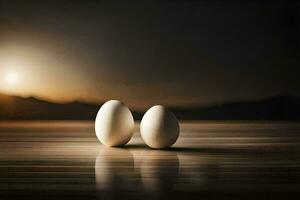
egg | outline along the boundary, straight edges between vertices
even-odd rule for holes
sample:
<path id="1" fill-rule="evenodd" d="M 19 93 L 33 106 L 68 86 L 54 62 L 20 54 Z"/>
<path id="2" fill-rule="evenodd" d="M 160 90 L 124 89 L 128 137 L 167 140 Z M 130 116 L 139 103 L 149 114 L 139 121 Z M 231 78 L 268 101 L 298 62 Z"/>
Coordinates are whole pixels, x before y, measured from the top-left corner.
<path id="1" fill-rule="evenodd" d="M 152 148 L 165 148 L 169 147 L 175 143 L 179 135 L 179 130 L 180 130 L 178 121 L 175 115 L 170 111 L 163 106 L 157 105 L 150 108 L 144 115 L 142 119 L 140 124 L 140 128 L 141 136 L 145 143 Z"/>
<path id="2" fill-rule="evenodd" d="M 129 142 L 133 134 L 134 124 L 134 120 L 132 114 L 127 106 L 126 106 L 121 102 L 117 100 L 110 100 L 103 104 L 99 110 L 96 117 L 95 124 L 95 129 L 96 135 L 100 142 L 107 146 L 120 146 L 124 145 Z"/>

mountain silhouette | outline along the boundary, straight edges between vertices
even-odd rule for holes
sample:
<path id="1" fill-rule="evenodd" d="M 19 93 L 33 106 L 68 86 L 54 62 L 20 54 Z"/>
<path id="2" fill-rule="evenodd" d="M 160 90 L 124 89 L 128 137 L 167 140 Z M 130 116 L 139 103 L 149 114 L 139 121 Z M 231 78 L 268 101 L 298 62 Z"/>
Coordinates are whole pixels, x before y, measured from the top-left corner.
<path id="1" fill-rule="evenodd" d="M 252 101 L 240 101 L 210 106 L 177 107 L 168 108 L 172 110 L 179 120 L 300 120 L 300 98 L 292 95 L 279 95 L 262 100 Z M 60 120 L 64 119 L 69 120 L 90 120 L 95 119 L 97 112 L 102 104 L 97 105 L 79 102 L 63 103 L 55 103 L 42 100 L 32 97 L 26 98 L 1 94 L 0 95 L 0 120 Z M 138 120 L 142 118 L 142 112 L 133 111 L 134 118 Z"/>
<path id="2" fill-rule="evenodd" d="M 191 120 L 195 119 L 199 120 L 203 119 L 204 120 L 300 120 L 300 98 L 295 96 L 289 95 L 278 95 L 266 99 L 254 101 L 242 101 L 227 103 L 217 105 L 202 107 L 204 106 L 196 106 L 188 108 L 171 108 L 171 109 L 179 119 Z"/>

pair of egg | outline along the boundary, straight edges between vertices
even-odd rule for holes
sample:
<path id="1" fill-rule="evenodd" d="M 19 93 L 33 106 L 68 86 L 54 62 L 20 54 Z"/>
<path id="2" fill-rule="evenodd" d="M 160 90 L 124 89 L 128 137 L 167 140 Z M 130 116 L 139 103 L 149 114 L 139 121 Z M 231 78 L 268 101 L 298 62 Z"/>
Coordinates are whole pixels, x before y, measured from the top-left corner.
<path id="1" fill-rule="evenodd" d="M 95 123 L 95 129 L 97 137 L 100 141 L 102 143 L 107 146 L 120 146 L 124 145 L 129 142 L 129 141 L 133 135 L 134 127 L 134 120 L 131 112 L 128 107 L 121 102 L 117 100 L 110 100 L 102 105 L 102 106 L 98 112 Z M 169 147 L 175 143 L 179 135 L 179 124 L 177 119 L 174 114 L 164 107 L 165 106 L 157 105 L 150 108 L 144 115 L 142 119 L 140 124 L 140 128 L 141 136 L 143 140 L 149 147 L 154 148 L 165 148 Z"/>

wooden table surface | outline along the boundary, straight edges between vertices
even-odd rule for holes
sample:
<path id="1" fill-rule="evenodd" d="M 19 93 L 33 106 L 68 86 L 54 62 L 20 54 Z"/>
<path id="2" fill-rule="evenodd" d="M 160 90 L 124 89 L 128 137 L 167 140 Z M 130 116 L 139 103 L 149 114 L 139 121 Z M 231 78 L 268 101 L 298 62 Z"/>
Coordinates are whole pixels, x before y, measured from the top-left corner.
<path id="1" fill-rule="evenodd" d="M 179 139 L 172 148 L 165 150 L 153 150 L 144 145 L 138 131 L 138 124 L 133 138 L 126 146 L 118 148 L 108 148 L 102 145 L 97 139 L 94 132 L 93 122 L 85 121 L 46 121 L 40 122 L 0 122 L 0 199 L 136 199 L 227 199 L 286 199 L 293 196 L 298 197 L 300 189 L 300 123 L 268 122 L 203 122 L 181 123 L 181 131 Z"/>

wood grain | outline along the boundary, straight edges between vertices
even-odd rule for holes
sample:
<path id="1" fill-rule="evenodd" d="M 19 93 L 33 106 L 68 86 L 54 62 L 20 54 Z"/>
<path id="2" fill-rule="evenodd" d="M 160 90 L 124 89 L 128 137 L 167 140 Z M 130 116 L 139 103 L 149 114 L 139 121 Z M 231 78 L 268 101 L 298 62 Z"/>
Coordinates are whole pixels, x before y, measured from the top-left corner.
<path id="1" fill-rule="evenodd" d="M 267 122 L 263 123 L 251 122 L 244 123 L 238 122 L 207 122 L 181 123 L 181 130 L 180 137 L 177 142 L 172 148 L 164 150 L 153 150 L 144 145 L 139 135 L 137 124 L 134 137 L 126 146 L 118 148 L 106 148 L 97 141 L 94 131 L 93 122 L 85 121 L 45 121 L 37 122 L 0 122 L 0 199 L 165 199 L 216 199 L 220 198 L 241 199 L 286 199 L 288 194 L 298 196 L 300 185 L 300 127 L 299 123 Z"/>

